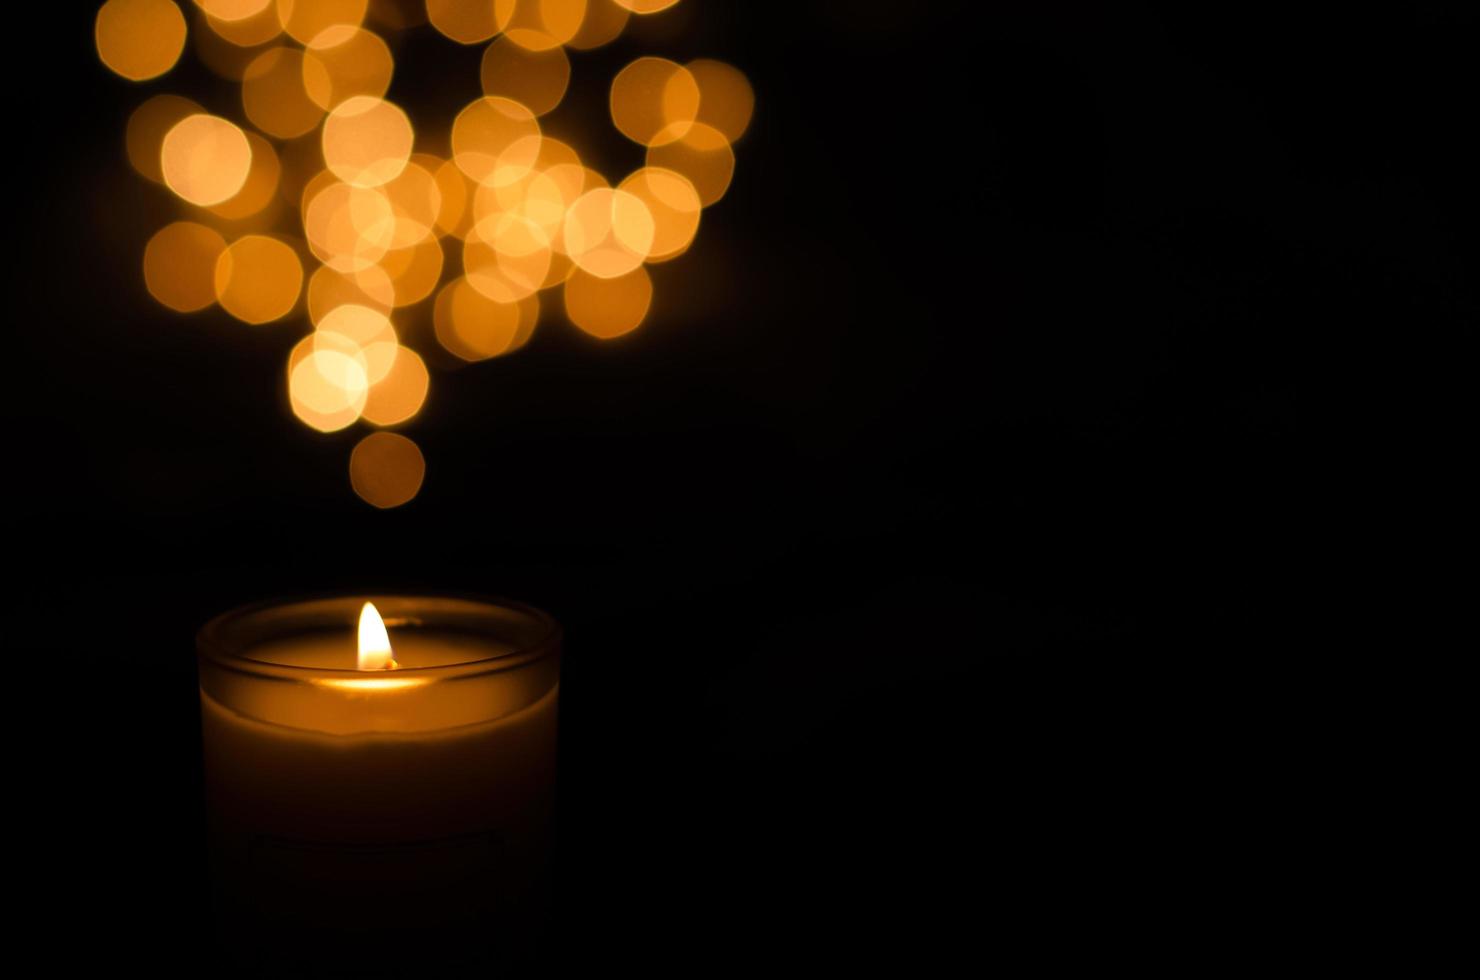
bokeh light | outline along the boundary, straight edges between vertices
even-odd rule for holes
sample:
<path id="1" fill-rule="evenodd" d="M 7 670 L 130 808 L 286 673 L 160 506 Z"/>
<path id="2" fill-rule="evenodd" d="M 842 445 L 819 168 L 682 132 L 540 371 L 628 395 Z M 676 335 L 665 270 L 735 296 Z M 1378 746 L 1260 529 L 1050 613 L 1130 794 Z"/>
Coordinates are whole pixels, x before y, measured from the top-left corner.
<path id="1" fill-rule="evenodd" d="M 318 125 L 325 111 L 308 93 L 304 76 L 305 54 L 297 49 L 277 45 L 261 53 L 246 69 L 242 82 L 242 99 L 245 115 L 260 130 L 279 139 L 291 139 L 308 133 Z"/>
<path id="2" fill-rule="evenodd" d="M 686 67 L 697 83 L 700 93 L 700 100 L 697 120 L 719 131 L 732 144 L 742 136 L 748 127 L 754 111 L 754 92 L 746 76 L 731 65 L 712 59 L 698 59 L 688 63 Z"/>
<path id="3" fill-rule="evenodd" d="M 211 113 L 183 95 L 159 94 L 143 101 L 128 119 L 125 141 L 129 164 L 145 178 L 166 185 L 197 220 L 166 223 L 143 248 L 144 285 L 159 304 L 185 314 L 217 305 L 240 322 L 265 325 L 300 314 L 312 328 L 287 354 L 287 395 L 292 415 L 314 430 L 331 434 L 357 424 L 394 428 L 418 419 L 430 394 L 432 374 L 418 347 L 429 341 L 467 365 L 507 356 L 529 344 L 555 294 L 571 326 L 603 341 L 627 335 L 646 322 L 656 298 L 647 264 L 674 261 L 694 247 L 704 209 L 723 199 L 734 176 L 734 145 L 750 127 L 756 95 L 742 71 L 715 59 L 628 58 L 612 77 L 571 84 L 584 65 L 571 56 L 619 39 L 633 17 L 668 10 L 677 0 L 268 0 L 193 0 L 194 49 L 200 63 L 239 87 L 242 121 Z M 477 82 L 483 93 L 440 127 L 421 132 L 404 110 L 387 100 L 404 31 L 419 26 L 464 45 L 483 44 Z M 130 79 L 154 78 L 176 64 L 188 38 L 184 15 L 172 0 L 108 0 L 94 22 L 98 55 L 110 69 Z M 404 436 L 382 431 L 359 441 L 350 457 L 351 485 L 375 507 L 398 507 L 418 494 L 426 466 L 419 447 Z M 545 133 L 540 119 L 591 120 L 598 104 L 561 108 L 563 103 L 602 97 L 614 130 L 645 148 L 645 164 L 617 182 L 593 167 L 584 132 L 556 139 Z M 448 78 L 447 92 L 471 80 Z"/>
<path id="4" fill-rule="evenodd" d="M 453 159 L 461 170 L 475 182 L 504 183 L 517 179 L 533 167 L 539 156 L 541 130 L 535 116 L 527 107 L 514 100 L 498 96 L 485 96 L 464 108 L 455 119 L 451 136 Z"/>
<path id="5" fill-rule="evenodd" d="M 178 60 L 184 47 L 187 30 L 183 13 L 172 0 L 107 0 L 98 11 L 94 24 L 95 43 L 100 58 L 107 67 L 124 78 L 140 81 L 157 77 L 169 71 Z"/>
<path id="6" fill-rule="evenodd" d="M 571 73 L 570 61 L 562 48 L 556 45 L 546 49 L 531 49 L 516 43 L 504 34 L 486 48 L 481 62 L 480 73 L 483 90 L 486 95 L 507 97 L 524 105 L 536 116 L 545 115 L 559 104 L 567 89 Z"/>
<path id="7" fill-rule="evenodd" d="M 324 30 L 308 44 L 302 65 L 304 88 L 310 99 L 323 109 L 329 110 L 352 96 L 381 97 L 387 91 L 393 74 L 394 62 L 388 46 L 378 35 L 355 26 L 340 24 Z"/>
<path id="8" fill-rule="evenodd" d="M 330 310 L 343 305 L 360 305 L 388 315 L 394 305 L 395 291 L 389 275 L 376 264 L 352 273 L 342 273 L 328 266 L 320 266 L 311 275 L 306 293 L 306 303 L 310 322 L 317 325 Z"/>
<path id="9" fill-rule="evenodd" d="M 373 386 L 390 373 L 399 349 L 398 337 L 391 321 L 384 313 L 372 308 L 356 305 L 344 305 L 330 310 L 317 325 L 315 335 L 316 350 L 332 350 L 343 349 L 342 341 L 349 341 L 363 356 L 366 381 Z"/>
<path id="10" fill-rule="evenodd" d="M 615 2 L 625 7 L 634 13 L 646 15 L 663 11 L 677 4 L 680 0 L 615 0 Z"/>
<path id="11" fill-rule="evenodd" d="M 219 204 L 234 196 L 244 185 L 251 168 L 251 146 L 242 130 L 230 122 L 217 116 L 200 113 L 186 117 L 172 127 L 162 140 L 161 165 L 164 182 L 179 196 L 192 204 L 207 206 Z"/>
<path id="12" fill-rule="evenodd" d="M 194 222 L 181 221 L 167 225 L 152 236 L 145 248 L 143 266 L 146 286 L 151 295 L 164 306 L 180 312 L 193 312 L 210 306 L 216 299 L 214 279 L 217 260 L 227 246 L 224 238 L 213 229 Z"/>
<path id="13" fill-rule="evenodd" d="M 470 233 L 464 244 L 463 259 L 465 278 L 472 287 L 494 301 L 502 303 L 515 303 L 542 288 L 550 266 L 552 250 L 547 235 L 532 220 L 505 213 L 495 222 L 492 234 L 486 238 L 476 231 Z"/>
<path id="14" fill-rule="evenodd" d="M 334 432 L 354 424 L 360 417 L 367 399 L 369 388 L 365 356 L 354 342 L 337 334 L 322 335 L 316 331 L 298 342 L 288 359 L 288 387 L 291 410 L 302 422 L 321 432 Z"/>
<path id="15" fill-rule="evenodd" d="M 595 188 L 582 195 L 568 210 L 563 227 L 563 241 L 566 254 L 580 268 L 597 277 L 614 278 L 632 272 L 647 258 L 654 242 L 655 222 L 645 203 L 633 193 L 607 188 Z"/>
<path id="16" fill-rule="evenodd" d="M 465 45 L 478 43 L 494 36 L 500 30 L 495 19 L 494 5 L 490 0 L 425 0 L 428 19 L 434 28 L 450 39 Z"/>
<path id="17" fill-rule="evenodd" d="M 478 186 L 474 198 L 474 232 L 483 239 L 494 240 L 512 222 L 532 222 L 541 232 L 535 244 L 543 247 L 558 232 L 564 219 L 568 200 L 574 200 L 580 185 L 558 179 L 551 173 L 534 169 L 515 181 L 499 186 L 484 184 Z"/>
<path id="18" fill-rule="evenodd" d="M 430 377 L 424 361 L 413 349 L 402 347 L 397 351 L 389 372 L 370 388 L 361 416 L 370 423 L 381 426 L 399 425 L 413 418 L 423 407 L 430 385 Z"/>
<path id="19" fill-rule="evenodd" d="M 683 136 L 670 141 L 664 140 L 650 147 L 647 153 L 646 162 L 648 166 L 676 171 L 689 179 L 698 193 L 704 206 L 713 205 L 724 196 L 732 180 L 735 166 L 734 153 L 725 135 L 717 129 L 704 123 L 696 122 L 686 127 Z"/>
<path id="20" fill-rule="evenodd" d="M 652 217 L 654 229 L 652 243 L 647 256 L 648 262 L 662 262 L 678 257 L 686 251 L 697 233 L 703 204 L 691 181 L 679 173 L 661 168 L 643 167 L 621 182 L 619 190 L 632 194 L 644 203 Z"/>
<path id="21" fill-rule="evenodd" d="M 640 266 L 627 274 L 613 278 L 597 277 L 578 269 L 564 284 L 563 290 L 566 313 L 571 322 L 590 335 L 604 339 L 610 339 L 630 332 L 641 324 L 651 305 L 653 290 L 651 279 L 646 270 Z"/>
<path id="22" fill-rule="evenodd" d="M 388 250 L 377 266 L 387 274 L 392 284 L 395 307 L 402 307 L 418 303 L 432 294 L 441 278 L 444 264 L 444 253 L 438 239 L 429 237 L 405 248 Z"/>
<path id="23" fill-rule="evenodd" d="M 420 490 L 425 476 L 425 458 L 414 441 L 400 434 L 389 432 L 374 432 L 362 439 L 352 450 L 349 467 L 352 488 L 364 501 L 378 508 L 387 509 L 403 505 L 413 499 Z"/>
<path id="24" fill-rule="evenodd" d="M 270 8 L 274 0 L 195 0 L 196 5 L 206 13 L 221 20 L 231 22 L 239 21 L 249 18 Z"/>
<path id="25" fill-rule="evenodd" d="M 579 31 L 586 15 L 587 0 L 494 0 L 495 22 L 504 37 L 514 44 L 532 51 L 545 51 L 555 49 L 572 39 Z"/>
<path id="26" fill-rule="evenodd" d="M 240 36 L 253 36 L 257 33 L 268 34 L 267 30 L 252 32 L 246 28 L 259 22 L 253 18 L 238 22 L 228 22 L 214 19 L 198 11 L 193 19 L 190 34 L 197 57 L 210 71 L 227 80 L 240 82 L 253 60 L 266 49 L 265 42 L 280 33 L 275 16 L 271 16 L 263 27 L 271 26 L 275 30 L 261 42 L 238 43 L 230 38 Z"/>
<path id="27" fill-rule="evenodd" d="M 383 186 L 382 190 L 391 206 L 395 224 L 389 245 L 393 249 L 405 248 L 416 244 L 433 235 L 442 209 L 442 189 L 433 173 L 443 162 L 426 154 L 413 154 L 399 174 Z"/>
<path id="28" fill-rule="evenodd" d="M 237 19 L 228 19 L 217 17 L 206 11 L 206 23 L 209 30 L 197 30 L 196 34 L 213 34 L 235 46 L 245 49 L 259 47 L 280 36 L 282 32 L 282 25 L 272 0 L 266 0 L 256 13 Z"/>
<path id="29" fill-rule="evenodd" d="M 355 96 L 341 103 L 330 112 L 323 125 L 323 154 L 328 168 L 344 182 L 360 187 L 375 187 L 386 183 L 400 174 L 409 160 L 413 142 L 413 133 L 409 119 L 398 106 L 378 98 L 369 96 Z"/>
<path id="30" fill-rule="evenodd" d="M 357 272 L 377 263 L 389 248 L 394 236 L 395 216 L 389 198 L 377 188 L 365 188 L 335 181 L 331 181 L 316 192 L 312 184 L 304 194 L 310 198 L 304 212 L 304 228 L 310 248 L 320 261 L 338 271 L 348 273 Z"/>
<path id="31" fill-rule="evenodd" d="M 458 238 L 464 237 L 472 224 L 471 198 L 472 194 L 472 182 L 452 160 L 444 162 L 433 172 L 440 195 L 440 203 L 436 221 L 437 232 L 441 235 L 451 235 Z"/>
<path id="32" fill-rule="evenodd" d="M 225 201 L 210 208 L 211 213 L 228 220 L 241 220 L 257 214 L 277 199 L 277 193 L 281 172 L 281 166 L 271 142 L 254 132 L 245 132 L 251 154 L 249 172 L 240 190 Z"/>
<path id="33" fill-rule="evenodd" d="M 608 44 L 620 36 L 631 15 L 631 11 L 614 0 L 588 0 L 585 16 L 578 32 L 567 42 L 566 46 L 576 50 L 591 50 Z"/>
<path id="34" fill-rule="evenodd" d="M 254 234 L 237 239 L 222 252 L 216 263 L 214 281 L 217 300 L 229 314 L 249 324 L 260 324 L 279 319 L 291 312 L 296 304 L 302 287 L 303 273 L 298 255 L 291 246 L 271 236 Z"/>
<path id="35" fill-rule="evenodd" d="M 202 108 L 193 100 L 170 94 L 161 94 L 152 97 L 140 105 L 130 116 L 126 130 L 126 151 L 131 164 L 141 175 L 157 183 L 162 183 L 161 154 L 164 137 L 179 122 L 189 116 L 203 112 Z"/>
<path id="36" fill-rule="evenodd" d="M 325 30 L 340 25 L 359 26 L 366 12 L 367 0 L 276 0 L 277 12 L 285 32 L 301 44 L 308 44 Z"/>
<path id="37" fill-rule="evenodd" d="M 491 299 L 471 286 L 463 277 L 446 284 L 438 295 L 434 308 L 434 328 L 438 340 L 446 350 L 465 361 L 479 361 L 510 353 L 520 348 L 532 335 L 538 319 L 540 306 L 537 295 L 531 295 L 515 303 L 503 303 Z"/>
<path id="38" fill-rule="evenodd" d="M 682 138 L 698 115 L 701 95 L 697 81 L 687 68 L 663 58 L 643 57 L 634 61 L 621 70 L 612 82 L 610 93 L 610 112 L 616 128 L 630 139 L 649 146 L 673 141 Z"/>

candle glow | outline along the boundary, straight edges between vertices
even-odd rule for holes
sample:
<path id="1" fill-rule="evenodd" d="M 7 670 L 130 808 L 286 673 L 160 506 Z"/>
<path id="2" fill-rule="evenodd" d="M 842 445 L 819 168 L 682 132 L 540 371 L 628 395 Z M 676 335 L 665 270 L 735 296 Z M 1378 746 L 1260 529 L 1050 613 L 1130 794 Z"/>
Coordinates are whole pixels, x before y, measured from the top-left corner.
<path id="1" fill-rule="evenodd" d="M 262 604 L 224 615 L 203 628 L 198 642 L 203 741 L 213 878 L 223 947 L 244 961 L 302 962 L 341 958 L 347 940 L 374 959 L 384 955 L 377 945 L 362 942 L 366 908 L 396 907 L 395 931 L 403 949 L 417 949 L 423 937 L 440 945 L 459 935 L 486 937 L 491 923 L 501 923 L 499 943 L 520 941 L 542 914 L 554 786 L 559 675 L 559 631 L 552 619 L 516 604 L 426 596 L 364 595 Z M 394 659 L 387 624 L 397 630 Z"/>

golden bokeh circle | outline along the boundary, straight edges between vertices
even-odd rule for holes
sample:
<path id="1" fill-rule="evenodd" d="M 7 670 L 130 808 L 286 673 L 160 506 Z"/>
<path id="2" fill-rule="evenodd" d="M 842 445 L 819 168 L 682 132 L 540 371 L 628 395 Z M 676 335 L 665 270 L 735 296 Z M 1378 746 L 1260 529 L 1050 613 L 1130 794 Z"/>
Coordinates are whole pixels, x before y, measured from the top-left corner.
<path id="1" fill-rule="evenodd" d="M 677 4 L 680 0 L 614 0 L 614 2 L 637 14 L 644 15 L 660 12 Z"/>
<path id="2" fill-rule="evenodd" d="M 415 351 L 402 347 L 397 352 L 389 372 L 371 387 L 361 416 L 370 423 L 381 426 L 389 426 L 401 424 L 411 419 L 421 410 L 428 394 L 430 379 L 425 363 Z"/>
<path id="3" fill-rule="evenodd" d="M 464 244 L 463 263 L 465 278 L 472 287 L 494 301 L 507 304 L 517 302 L 542 288 L 550 267 L 552 251 L 548 237 L 538 225 L 529 219 L 506 213 L 493 223 L 491 232 L 487 237 L 475 231 L 469 234 Z"/>
<path id="4" fill-rule="evenodd" d="M 171 94 L 158 94 L 145 101 L 131 114 L 126 127 L 126 151 L 131 164 L 142 176 L 157 183 L 162 183 L 161 152 L 164 137 L 179 122 L 189 116 L 202 113 L 202 107 L 192 100 Z"/>
<path id="5" fill-rule="evenodd" d="M 266 20 L 261 15 L 237 22 L 222 21 L 201 13 L 193 19 L 190 35 L 193 40 L 193 49 L 200 60 L 211 72 L 231 81 L 240 82 L 250 64 L 265 48 L 265 44 L 281 33 L 273 11 L 268 7 Z"/>
<path id="6" fill-rule="evenodd" d="M 292 139 L 310 132 L 318 125 L 324 114 L 324 109 L 313 101 L 307 90 L 304 79 L 304 52 L 284 46 L 275 46 L 259 54 L 244 71 L 242 82 L 242 101 L 245 114 L 253 124 L 264 132 L 280 139 Z"/>
<path id="7" fill-rule="evenodd" d="M 338 349 L 343 346 L 338 341 L 350 341 L 363 355 L 367 383 L 371 385 L 378 383 L 390 373 L 400 347 L 397 333 L 389 317 L 378 309 L 354 304 L 347 304 L 328 311 L 316 325 L 315 338 L 316 349 Z"/>
<path id="8" fill-rule="evenodd" d="M 578 268 L 564 284 L 563 293 L 566 313 L 571 322 L 588 334 L 603 339 L 611 339 L 631 332 L 643 322 L 650 308 L 653 294 L 652 281 L 645 268 L 640 266 L 622 276 L 602 279 Z"/>
<path id="9" fill-rule="evenodd" d="M 283 318 L 295 308 L 302 287 L 303 269 L 296 251 L 283 241 L 267 235 L 254 234 L 244 236 L 231 243 L 219 256 L 215 267 L 214 282 L 217 300 L 229 314 L 249 324 L 260 324 Z"/>
<path id="10" fill-rule="evenodd" d="M 453 160 L 462 171 L 475 182 L 499 183 L 517 179 L 533 167 L 538 158 L 541 130 L 534 113 L 520 102 L 500 96 L 486 96 L 464 107 L 454 121 L 451 137 Z"/>
<path id="11" fill-rule="evenodd" d="M 492 0 L 426 0 L 426 9 L 428 20 L 435 29 L 453 41 L 466 45 L 475 44 L 493 37 L 499 31 Z"/>
<path id="12" fill-rule="evenodd" d="M 368 188 L 335 181 L 331 174 L 326 183 L 316 187 L 313 182 L 305 191 L 304 228 L 311 252 L 323 263 L 342 273 L 355 273 L 377 263 L 385 254 L 394 239 L 395 213 L 388 197 L 378 188 Z"/>
<path id="13" fill-rule="evenodd" d="M 242 48 L 254 48 L 268 43 L 282 34 L 282 25 L 274 5 L 269 0 L 259 12 L 242 19 L 228 21 L 206 14 L 206 20 L 211 32 L 233 45 Z"/>
<path id="14" fill-rule="evenodd" d="M 229 221 L 240 221 L 258 214 L 276 199 L 281 175 L 281 164 L 271 142 L 256 133 L 249 131 L 245 133 L 251 152 L 251 160 L 248 175 L 241 189 L 229 199 L 208 209 L 214 214 Z"/>
<path id="15" fill-rule="evenodd" d="M 563 245 L 565 252 L 576 265 L 592 275 L 603 278 L 614 278 L 628 274 L 641 265 L 650 254 L 655 234 L 655 224 L 652 216 L 642 199 L 626 191 L 597 187 L 584 193 L 568 209 L 563 226 Z"/>
<path id="16" fill-rule="evenodd" d="M 676 171 L 689 179 L 699 194 L 704 206 L 708 207 L 723 198 L 732 180 L 735 166 L 734 154 L 727 137 L 717 129 L 702 122 L 696 122 L 689 126 L 681 137 L 652 146 L 647 151 L 646 166 Z"/>
<path id="17" fill-rule="evenodd" d="M 618 189 L 634 195 L 646 205 L 653 219 L 654 235 L 646 260 L 651 263 L 675 259 L 686 251 L 697 233 L 703 206 L 697 190 L 689 179 L 674 171 L 652 167 L 644 167 L 633 173 L 620 184 Z"/>
<path id="18" fill-rule="evenodd" d="M 469 177 L 451 159 L 440 163 L 433 172 L 440 196 L 440 201 L 436 221 L 437 234 L 444 236 L 449 235 L 459 238 L 465 237 L 472 224 L 471 200 L 475 186 Z"/>
<path id="19" fill-rule="evenodd" d="M 494 0 L 494 17 L 498 28 L 511 43 L 532 51 L 547 51 L 557 49 L 578 34 L 585 19 L 587 10 L 587 0 Z"/>
<path id="20" fill-rule="evenodd" d="M 186 117 L 174 125 L 165 136 L 161 148 L 161 169 L 165 184 L 185 201 L 204 207 L 220 204 L 241 191 L 251 170 L 252 148 L 242 129 L 220 117 L 199 112 Z"/>
<path id="21" fill-rule="evenodd" d="M 699 113 L 701 96 L 697 81 L 687 68 L 667 59 L 649 56 L 636 59 L 621 70 L 613 80 L 609 95 L 609 106 L 614 125 L 624 135 L 636 142 L 650 146 L 674 141 L 683 137 Z"/>
<path id="22" fill-rule="evenodd" d="M 395 307 L 404 307 L 420 302 L 432 294 L 441 278 L 445 257 L 441 244 L 435 237 L 428 237 L 410 246 L 387 251 L 378 264 L 391 280 Z"/>
<path id="23" fill-rule="evenodd" d="M 737 141 L 747 129 L 753 116 L 755 99 L 753 88 L 744 74 L 729 64 L 711 59 L 697 59 L 685 65 L 700 89 L 700 102 L 697 120 L 720 131 L 731 144 Z"/>
<path id="24" fill-rule="evenodd" d="M 177 62 L 184 48 L 187 31 L 184 15 L 172 0 L 107 0 L 98 11 L 94 23 L 94 38 L 99 57 L 110 70 L 127 79 L 141 81 L 157 77 L 169 71 Z"/>
<path id="25" fill-rule="evenodd" d="M 356 344 L 336 334 L 321 335 L 316 331 L 298 342 L 290 353 L 287 366 L 289 402 L 294 415 L 310 427 L 325 433 L 341 430 L 356 422 L 361 416 L 369 391 L 365 357 Z"/>
<path id="26" fill-rule="evenodd" d="M 521 347 L 531 336 L 539 319 L 540 304 L 537 295 L 532 294 L 516 302 L 508 303 L 493 300 L 472 286 L 465 278 L 460 277 L 446 284 L 438 294 L 434 305 L 433 320 L 436 337 L 446 350 L 465 361 L 479 361 L 511 353 Z"/>
<path id="27" fill-rule="evenodd" d="M 193 0 L 204 13 L 225 22 L 237 22 L 253 17 L 268 9 L 274 0 Z"/>
<path id="28" fill-rule="evenodd" d="M 301 44 L 308 44 L 325 30 L 340 25 L 359 26 L 363 21 L 367 6 L 367 0 L 276 0 L 278 16 L 285 32 Z"/>
<path id="29" fill-rule="evenodd" d="M 381 187 L 392 208 L 395 222 L 389 248 L 396 249 L 410 247 L 433 235 L 442 209 L 442 189 L 435 175 L 428 167 L 440 167 L 441 161 L 422 154 L 413 154 L 399 175 Z"/>
<path id="30" fill-rule="evenodd" d="M 612 0 L 589 0 L 585 16 L 577 33 L 565 45 L 573 50 L 589 50 L 601 47 L 617 39 L 623 31 L 631 15 L 631 11 Z"/>
<path id="31" fill-rule="evenodd" d="M 363 438 L 352 450 L 349 466 L 351 483 L 355 493 L 372 506 L 382 509 L 398 507 L 412 500 L 420 490 L 425 477 L 425 459 L 416 443 L 401 434 L 389 432 L 375 432 Z"/>
<path id="32" fill-rule="evenodd" d="M 310 322 L 317 326 L 331 310 L 344 305 L 356 305 L 368 307 L 388 315 L 394 306 L 395 292 L 389 275 L 377 265 L 370 265 L 363 269 L 352 272 L 341 272 L 322 264 L 311 274 L 306 292 L 306 305 Z"/>
<path id="33" fill-rule="evenodd" d="M 500 36 L 485 49 L 480 65 L 480 74 L 483 91 L 486 95 L 508 97 L 524 105 L 536 116 L 546 115 L 558 105 L 566 92 L 571 76 L 570 62 L 562 47 L 557 45 L 545 50 L 533 50 L 515 43 L 506 36 Z"/>
<path id="34" fill-rule="evenodd" d="M 163 305 L 180 312 L 193 312 L 210 306 L 216 299 L 214 279 L 217 260 L 227 246 L 224 238 L 213 229 L 195 222 L 179 221 L 165 226 L 153 235 L 145 247 L 143 266 L 146 287 L 152 296 Z"/>
<path id="35" fill-rule="evenodd" d="M 327 168 L 344 182 L 359 187 L 377 187 L 391 181 L 402 172 L 410 158 L 414 137 L 410 121 L 405 112 L 394 104 L 373 96 L 354 96 L 338 104 L 328 115 L 323 124 L 322 147 Z"/>
<path id="36" fill-rule="evenodd" d="M 304 88 L 310 99 L 323 109 L 330 110 L 350 97 L 359 96 L 382 97 L 387 90 L 394 72 L 394 60 L 385 41 L 374 33 L 352 25 L 340 24 L 324 30 L 307 45 L 302 65 Z"/>

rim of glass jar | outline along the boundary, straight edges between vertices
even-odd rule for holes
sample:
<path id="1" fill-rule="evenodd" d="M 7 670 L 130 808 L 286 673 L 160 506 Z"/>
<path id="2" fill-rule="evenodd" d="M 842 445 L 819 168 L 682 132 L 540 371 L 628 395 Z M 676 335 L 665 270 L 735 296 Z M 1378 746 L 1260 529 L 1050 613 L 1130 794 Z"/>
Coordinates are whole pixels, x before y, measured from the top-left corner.
<path id="1" fill-rule="evenodd" d="M 231 628 L 267 613 L 300 605 L 338 601 L 359 602 L 380 600 L 453 602 L 523 614 L 537 625 L 539 632 L 531 642 L 520 644 L 512 651 L 449 665 L 396 668 L 395 675 L 439 679 L 456 679 L 516 669 L 543 659 L 559 650 L 562 633 L 559 623 L 544 611 L 520 601 L 498 597 L 460 593 L 326 592 L 283 598 L 265 599 L 234 608 L 207 621 L 196 634 L 197 655 L 222 669 L 246 675 L 290 681 L 317 678 L 363 679 L 367 672 L 352 668 L 327 668 L 280 664 L 249 658 L 233 652 L 225 634 Z"/>

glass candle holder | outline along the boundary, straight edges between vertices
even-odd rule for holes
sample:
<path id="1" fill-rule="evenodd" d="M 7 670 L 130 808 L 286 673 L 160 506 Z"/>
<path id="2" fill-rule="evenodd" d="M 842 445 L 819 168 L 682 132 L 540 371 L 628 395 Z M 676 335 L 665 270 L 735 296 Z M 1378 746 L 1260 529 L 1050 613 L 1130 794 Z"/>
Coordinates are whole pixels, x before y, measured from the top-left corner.
<path id="1" fill-rule="evenodd" d="M 520 954 L 544 913 L 555 772 L 560 630 L 551 617 L 518 603 L 429 596 L 375 595 L 264 603 L 225 614 L 203 627 L 198 638 L 206 792 L 212 861 L 222 939 L 241 961 L 268 967 L 284 961 L 350 969 L 361 963 L 503 962 Z M 367 598 L 383 614 L 395 669 L 358 670 L 355 625 Z"/>

